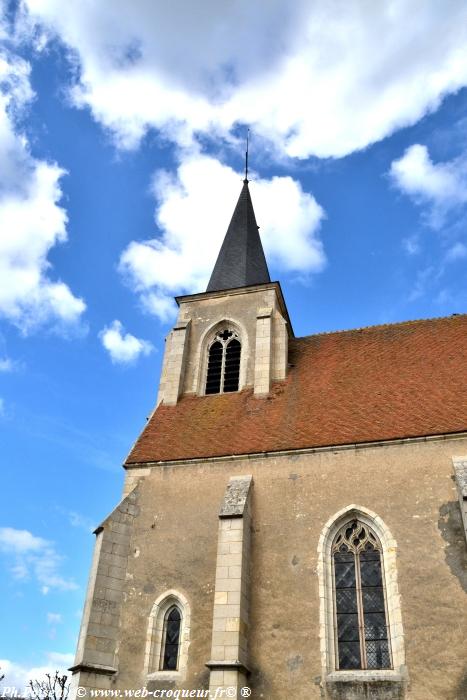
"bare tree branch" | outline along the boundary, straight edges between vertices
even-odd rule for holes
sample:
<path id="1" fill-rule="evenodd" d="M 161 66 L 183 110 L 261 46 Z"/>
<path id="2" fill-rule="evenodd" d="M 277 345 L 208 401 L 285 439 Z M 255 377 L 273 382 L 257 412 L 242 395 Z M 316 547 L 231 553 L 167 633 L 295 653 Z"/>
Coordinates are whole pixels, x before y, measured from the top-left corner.
<path id="1" fill-rule="evenodd" d="M 51 674 L 46 674 L 46 680 L 30 680 L 29 685 L 32 692 L 32 697 L 36 700 L 67 700 L 69 692 L 70 684 L 66 675 L 60 675 L 57 670 L 52 678 Z"/>

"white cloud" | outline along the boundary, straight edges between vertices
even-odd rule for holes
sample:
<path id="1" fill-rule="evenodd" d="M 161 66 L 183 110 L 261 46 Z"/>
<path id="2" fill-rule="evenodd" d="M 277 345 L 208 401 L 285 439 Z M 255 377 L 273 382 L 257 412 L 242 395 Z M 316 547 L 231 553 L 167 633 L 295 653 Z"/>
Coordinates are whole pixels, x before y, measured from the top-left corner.
<path id="1" fill-rule="evenodd" d="M 52 588 L 59 590 L 74 590 L 78 587 L 72 580 L 64 578 L 59 571 L 63 558 L 56 551 L 53 543 L 40 537 L 35 536 L 31 532 L 3 526 L 0 530 L 0 550 L 10 561 L 9 569 L 14 578 L 18 580 L 27 580 L 33 577 L 39 585 L 43 594 L 47 594 Z"/>
<path id="2" fill-rule="evenodd" d="M 2 358 L 0 358 L 0 372 L 9 372 L 13 371 L 15 364 L 10 358 L 6 357 Z"/>
<path id="3" fill-rule="evenodd" d="M 270 140 L 282 154 L 303 158 L 313 154 L 322 157 L 344 155 L 379 140 L 403 126 L 415 123 L 426 113 L 437 108 L 444 96 L 467 84 L 467 6 L 464 0 L 429 0 L 417 4 L 415 22 L 411 0 L 394 0 L 390 3 L 369 3 L 365 0 L 319 2 L 271 0 L 266 4 L 240 0 L 230 4 L 204 0 L 194 3 L 177 0 L 170 2 L 103 0 L 95 3 L 63 2 L 59 0 L 23 0 L 33 22 L 37 22 L 52 36 L 58 35 L 72 51 L 80 66 L 72 95 L 76 104 L 89 107 L 97 121 L 113 131 L 122 147 L 134 147 L 149 128 L 161 129 L 179 144 L 188 144 L 197 132 L 231 137 L 235 123 L 248 123 L 256 133 Z"/>
<path id="4" fill-rule="evenodd" d="M 429 266 L 418 271 L 411 291 L 408 297 L 408 302 L 413 302 L 419 299 L 425 295 L 427 291 L 432 285 L 437 275 L 434 266 Z"/>
<path id="5" fill-rule="evenodd" d="M 172 299 L 173 293 L 201 291 L 205 289 L 241 190 L 242 176 L 212 157 L 193 155 L 182 161 L 174 178 L 160 170 L 154 178 L 153 189 L 157 202 L 156 221 L 162 232 L 162 239 L 131 242 L 121 256 L 120 269 L 141 296 L 143 304 L 148 310 L 164 320 L 170 318 L 174 310 Z M 298 182 L 289 177 L 276 177 L 271 180 L 254 179 L 250 186 L 257 220 L 261 228 L 263 242 L 268 259 L 283 269 L 302 274 L 320 271 L 326 262 L 318 230 L 325 213 L 311 194 L 304 192 Z"/>
<path id="6" fill-rule="evenodd" d="M 419 144 L 414 144 L 407 149 L 401 158 L 393 161 L 390 168 L 389 175 L 396 187 L 411 198 L 418 204 L 427 207 L 429 215 L 429 221 L 435 228 L 441 225 L 447 212 L 454 208 L 467 203 L 467 160 L 464 156 L 447 162 L 433 163 L 426 146 Z"/>
<path id="7" fill-rule="evenodd" d="M 27 691 L 30 680 L 45 680 L 47 672 L 53 677 L 57 671 L 61 674 L 71 675 L 67 670 L 73 663 L 74 659 L 74 655 L 70 653 L 48 652 L 45 655 L 44 665 L 32 667 L 6 659 L 0 659 L 0 668 L 5 677 L 0 686 L 3 690 L 15 688 L 18 692 L 18 696 L 26 696 L 29 694 Z"/>
<path id="8" fill-rule="evenodd" d="M 47 547 L 48 543 L 45 539 L 35 536 L 27 530 L 19 530 L 7 527 L 0 528 L 0 546 L 3 551 L 19 553 L 34 552 L 40 551 Z"/>
<path id="9" fill-rule="evenodd" d="M 419 254 L 421 249 L 420 244 L 417 236 L 414 235 L 402 240 L 402 244 L 404 248 L 408 255 L 413 256 Z"/>
<path id="10" fill-rule="evenodd" d="M 60 624 L 62 621 L 62 615 L 58 613 L 47 612 L 47 622 L 49 625 Z"/>
<path id="11" fill-rule="evenodd" d="M 74 527 L 83 529 L 87 532 L 91 532 L 95 529 L 96 525 L 91 519 L 77 512 L 73 511 L 68 511 L 67 514 L 68 515 L 70 524 Z"/>
<path id="12" fill-rule="evenodd" d="M 74 659 L 74 653 L 49 652 L 47 654 L 48 662 L 55 665 L 58 671 L 61 668 L 65 668 L 73 663 Z"/>
<path id="13" fill-rule="evenodd" d="M 0 55 L 0 280 L 0 315 L 7 319 L 26 332 L 47 322 L 63 327 L 77 323 L 85 308 L 85 303 L 74 295 L 64 282 L 50 279 L 51 266 L 47 259 L 50 250 L 58 243 L 64 243 L 67 239 L 66 227 L 67 217 L 65 210 L 58 205 L 63 195 L 59 184 L 64 172 L 57 164 L 34 159 L 30 153 L 28 141 L 17 125 L 18 119 L 34 96 L 29 83 L 30 66 L 26 61 L 4 51 Z"/>
<path id="14" fill-rule="evenodd" d="M 434 164 L 430 158 L 427 147 L 419 144 L 414 144 L 406 150 L 401 158 L 392 162 L 390 170 L 390 175 L 398 187 L 404 192 L 416 198 L 418 197 L 435 202 L 450 202 L 455 203 L 467 201 L 467 194 L 463 180 L 467 174 L 462 161 L 456 160 L 450 162 Z"/>
<path id="15" fill-rule="evenodd" d="M 0 417 L 4 416 L 5 412 L 5 402 L 3 398 L 1 396 L 0 399 Z"/>
<path id="16" fill-rule="evenodd" d="M 108 351 L 113 363 L 122 364 L 128 364 L 137 360 L 140 355 L 148 355 L 154 350 L 153 345 L 148 341 L 137 338 L 129 333 L 125 333 L 122 325 L 120 321 L 114 320 L 110 326 L 105 328 L 100 332 L 99 336 L 104 347 Z"/>
<path id="17" fill-rule="evenodd" d="M 467 258 L 467 246 L 461 242 L 457 242 L 449 248 L 446 254 L 445 258 L 446 262 L 453 262 Z"/>

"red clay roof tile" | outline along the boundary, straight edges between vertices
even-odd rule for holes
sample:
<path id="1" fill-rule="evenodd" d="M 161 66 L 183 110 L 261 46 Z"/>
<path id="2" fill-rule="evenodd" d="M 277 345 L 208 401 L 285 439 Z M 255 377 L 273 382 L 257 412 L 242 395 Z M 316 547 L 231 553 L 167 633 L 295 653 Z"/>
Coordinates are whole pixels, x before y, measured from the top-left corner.
<path id="1" fill-rule="evenodd" d="M 174 406 L 159 406 L 149 421 L 126 460 L 127 464 L 246 454 L 377 441 L 467 431 L 467 315 L 457 315 L 446 318 L 417 321 L 309 336 L 289 340 L 289 371 L 286 381 L 274 385 L 267 399 L 255 398 L 251 389 L 232 394 L 205 396 L 186 395 Z"/>

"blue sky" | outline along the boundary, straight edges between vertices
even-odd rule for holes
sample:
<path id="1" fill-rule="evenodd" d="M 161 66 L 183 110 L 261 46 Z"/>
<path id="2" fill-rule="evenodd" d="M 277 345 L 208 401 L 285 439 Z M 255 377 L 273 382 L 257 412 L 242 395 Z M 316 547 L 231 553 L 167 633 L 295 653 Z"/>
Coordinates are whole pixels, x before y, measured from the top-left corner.
<path id="1" fill-rule="evenodd" d="M 40 675 L 45 668 L 70 665 L 74 653 L 93 544 L 92 530 L 119 501 L 123 479 L 121 464 L 155 402 L 165 335 L 174 320 L 174 294 L 203 291 L 241 188 L 246 125 L 251 126 L 251 192 L 273 280 L 280 279 L 296 335 L 465 312 L 467 308 L 467 7 L 460 1 L 420 3 L 414 15 L 412 2 L 399 0 L 384 4 L 323 2 L 230 3 L 152 3 L 148 0 L 91 3 L 27 0 L 21 3 L 0 0 L 0 429 L 3 499 L 0 529 L 2 631 L 0 658 L 9 685 Z"/>

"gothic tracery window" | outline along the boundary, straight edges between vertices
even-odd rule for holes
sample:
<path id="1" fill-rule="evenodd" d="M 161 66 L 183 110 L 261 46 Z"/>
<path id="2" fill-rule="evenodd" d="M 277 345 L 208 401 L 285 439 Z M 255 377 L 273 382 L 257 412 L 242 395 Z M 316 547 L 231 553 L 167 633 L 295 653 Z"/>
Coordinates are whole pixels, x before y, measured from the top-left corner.
<path id="1" fill-rule="evenodd" d="M 205 394 L 211 394 L 234 392 L 238 391 L 239 385 L 241 345 L 238 335 L 235 331 L 226 328 L 217 332 L 214 340 L 209 347 L 207 372 Z"/>
<path id="2" fill-rule="evenodd" d="M 381 545 L 378 539 L 368 526 L 357 519 L 353 519 L 341 528 L 334 539 L 332 547 L 335 616 L 336 665 L 339 670 L 362 669 L 391 669 L 391 654 L 389 642 L 387 615 L 382 566 Z"/>

